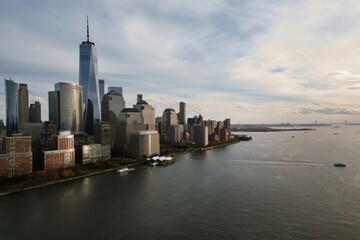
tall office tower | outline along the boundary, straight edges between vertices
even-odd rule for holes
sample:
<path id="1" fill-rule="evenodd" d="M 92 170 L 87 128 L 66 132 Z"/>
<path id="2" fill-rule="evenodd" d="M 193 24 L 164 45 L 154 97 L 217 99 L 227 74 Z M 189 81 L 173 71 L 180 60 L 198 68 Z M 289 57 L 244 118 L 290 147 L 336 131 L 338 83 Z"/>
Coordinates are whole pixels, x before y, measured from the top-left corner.
<path id="1" fill-rule="evenodd" d="M 155 129 L 155 109 L 150 105 L 149 105 L 147 101 L 143 100 L 142 95 L 143 94 L 138 94 L 137 97 L 137 104 L 132 106 L 135 108 L 139 109 L 139 110 L 141 114 L 142 122 L 145 126 L 145 129 L 148 130 L 154 131 Z"/>
<path id="2" fill-rule="evenodd" d="M 191 140 L 196 143 L 202 146 L 207 146 L 208 144 L 208 127 L 203 125 L 199 125 L 197 124 L 191 126 Z"/>
<path id="3" fill-rule="evenodd" d="M 119 87 L 111 86 L 109 87 L 108 88 L 108 92 L 112 91 L 113 90 L 117 91 L 118 93 L 123 94 L 123 90 L 122 87 Z"/>
<path id="4" fill-rule="evenodd" d="M 93 135 L 94 131 L 94 125 L 96 120 L 101 120 L 100 100 L 99 87 L 98 75 L 97 56 L 95 45 L 94 43 L 89 41 L 89 29 L 88 18 L 87 20 L 87 41 L 82 42 L 79 48 L 80 52 L 79 63 L 79 85 L 81 85 L 83 89 L 83 102 L 85 107 L 84 112 L 84 124 L 85 132 L 89 134 L 89 135 Z"/>
<path id="5" fill-rule="evenodd" d="M 124 98 L 121 94 L 114 90 L 113 90 L 104 95 L 104 96 L 102 100 L 102 120 L 105 121 L 111 121 L 111 119 L 116 119 L 118 118 L 120 113 L 125 106 L 125 102 Z"/>
<path id="6" fill-rule="evenodd" d="M 224 127 L 227 128 L 228 132 L 232 131 L 231 130 L 231 122 L 230 118 L 228 118 L 224 120 Z"/>
<path id="7" fill-rule="evenodd" d="M 109 122 L 110 126 L 111 141 L 111 145 L 114 146 L 116 142 L 116 140 L 118 120 L 119 115 L 121 112 L 125 107 L 125 102 L 124 98 L 121 94 L 114 90 L 113 90 L 104 95 L 102 99 L 102 120 L 105 121 Z"/>
<path id="8" fill-rule="evenodd" d="M 36 101 L 35 103 L 31 104 L 30 105 L 28 113 L 29 117 L 29 122 L 32 123 L 41 123 L 41 106 L 40 102 Z"/>
<path id="9" fill-rule="evenodd" d="M 179 113 L 179 124 L 184 125 L 186 124 L 186 103 L 184 102 L 180 102 L 179 107 L 180 112 Z"/>
<path id="10" fill-rule="evenodd" d="M 18 97 L 18 115 L 19 125 L 23 124 L 24 123 L 29 123 L 29 96 L 27 86 L 27 84 L 21 83 L 19 84 Z"/>
<path id="11" fill-rule="evenodd" d="M 102 101 L 102 99 L 105 93 L 105 80 L 103 79 L 99 79 L 99 91 L 100 101 Z"/>
<path id="12" fill-rule="evenodd" d="M 12 133 L 17 133 L 18 131 L 18 83 L 17 83 L 10 79 L 11 80 L 4 79 L 5 83 L 5 87 L 6 107 L 6 118 L 7 136 L 11 136 Z"/>
<path id="13" fill-rule="evenodd" d="M 136 131 L 141 131 L 146 130 L 144 125 L 142 122 L 141 113 L 139 109 L 135 108 L 124 108 L 121 112 L 119 116 L 119 119 L 117 129 L 117 135 L 116 144 L 114 150 L 119 153 L 122 154 L 128 154 L 130 141 L 130 134 Z"/>
<path id="14" fill-rule="evenodd" d="M 49 120 L 53 122 L 57 127 L 58 130 L 65 131 L 69 131 L 69 130 L 73 133 L 79 133 L 83 131 L 83 93 L 81 85 L 60 82 L 55 84 L 55 91 L 49 92 Z"/>
<path id="15" fill-rule="evenodd" d="M 161 137 L 161 142 L 168 143 L 168 138 L 170 130 L 170 127 L 173 126 L 177 125 L 177 115 L 174 109 L 170 108 L 168 108 L 164 110 L 162 117 L 161 130 L 161 134 L 160 139 Z"/>

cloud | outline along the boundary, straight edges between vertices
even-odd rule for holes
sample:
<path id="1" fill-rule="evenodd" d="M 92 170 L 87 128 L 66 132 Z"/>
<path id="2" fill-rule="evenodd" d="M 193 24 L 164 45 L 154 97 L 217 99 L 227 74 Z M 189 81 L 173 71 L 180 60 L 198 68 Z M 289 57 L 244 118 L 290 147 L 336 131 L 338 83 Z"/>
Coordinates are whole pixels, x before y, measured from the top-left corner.
<path id="1" fill-rule="evenodd" d="M 327 117 L 331 121 L 340 121 L 344 115 L 356 118 L 360 103 L 360 72 L 357 61 L 359 55 L 356 47 L 360 41 L 360 32 L 354 24 L 360 18 L 360 3 L 353 1 L 342 2 L 321 0 L 317 1 L 234 1 L 210 0 L 205 2 L 185 0 L 166 1 L 162 0 L 148 1 L 139 0 L 125 1 L 106 0 L 99 3 L 94 0 L 84 2 L 65 0 L 61 2 L 40 0 L 33 3 L 20 0 L 0 2 L 0 28 L 4 33 L 0 50 L 0 77 L 5 78 L 13 77 L 15 81 L 28 83 L 30 93 L 33 99 L 38 97 L 44 105 L 43 112 L 47 111 L 46 106 L 47 92 L 53 89 L 55 82 L 78 82 L 78 45 L 86 36 L 85 18 L 87 13 L 90 18 L 90 37 L 97 47 L 100 78 L 104 78 L 106 86 L 123 86 L 126 103 L 130 106 L 135 103 L 136 93 L 143 93 L 145 98 L 156 107 L 157 115 L 161 115 L 163 110 L 168 107 L 177 109 L 179 100 L 188 103 L 189 116 L 201 113 L 204 117 L 221 119 L 230 116 L 233 122 L 275 122 L 308 121 Z M 4 106 L 0 105 L 0 118 L 4 116 Z M 3 88 L 0 83 L 0 97 Z"/>

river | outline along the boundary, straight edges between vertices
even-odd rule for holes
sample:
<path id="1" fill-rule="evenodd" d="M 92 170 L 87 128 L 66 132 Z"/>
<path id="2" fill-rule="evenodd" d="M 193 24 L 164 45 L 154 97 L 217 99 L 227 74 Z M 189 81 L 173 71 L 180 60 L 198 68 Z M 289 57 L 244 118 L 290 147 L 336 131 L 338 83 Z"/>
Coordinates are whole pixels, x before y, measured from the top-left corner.
<path id="1" fill-rule="evenodd" d="M 355 239 L 360 237 L 360 126 L 348 126 L 342 125 L 338 128 L 328 127 L 318 127 L 316 131 L 247 133 L 253 137 L 253 141 L 239 143 L 203 152 L 188 153 L 177 157 L 176 163 L 165 167 L 138 166 L 135 171 L 124 173 L 111 172 L 91 177 L 10 195 L 0 198 L 0 239 L 170 239 Z M 347 168 L 337 168 L 332 165 L 336 162 L 346 163 Z"/>

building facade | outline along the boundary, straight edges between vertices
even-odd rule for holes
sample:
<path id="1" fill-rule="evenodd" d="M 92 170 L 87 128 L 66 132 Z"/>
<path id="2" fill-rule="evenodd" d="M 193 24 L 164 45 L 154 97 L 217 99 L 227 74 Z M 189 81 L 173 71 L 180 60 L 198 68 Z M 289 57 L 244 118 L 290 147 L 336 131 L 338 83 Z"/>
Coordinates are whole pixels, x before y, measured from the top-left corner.
<path id="1" fill-rule="evenodd" d="M 18 83 L 17 83 L 10 79 L 10 80 L 5 79 L 5 89 L 6 109 L 6 120 L 7 136 L 11 136 L 12 133 L 17 133 L 18 131 Z"/>
<path id="2" fill-rule="evenodd" d="M 31 104 L 30 105 L 28 113 L 29 115 L 29 122 L 32 123 L 41 123 L 41 106 L 40 102 L 36 101 L 35 103 Z"/>
<path id="3" fill-rule="evenodd" d="M 18 97 L 18 114 L 19 126 L 24 123 L 29 123 L 29 96 L 28 91 L 27 84 L 21 83 L 19 84 Z"/>
<path id="4" fill-rule="evenodd" d="M 179 124 L 184 125 L 186 124 L 186 103 L 184 102 L 180 102 L 179 105 Z"/>
<path id="5" fill-rule="evenodd" d="M 103 79 L 99 79 L 99 91 L 100 103 L 102 99 L 105 94 L 105 80 Z"/>
<path id="6" fill-rule="evenodd" d="M 44 170 L 48 171 L 51 170 L 62 168 L 70 167 L 75 165 L 75 156 L 74 139 L 74 135 L 71 134 L 70 131 L 59 132 L 61 134 L 54 136 L 52 140 L 53 142 L 52 146 L 53 150 L 44 151 Z"/>
<path id="7" fill-rule="evenodd" d="M 159 155 L 160 151 L 160 146 L 159 133 L 156 131 L 136 131 L 132 133 L 131 132 L 130 139 L 129 152 L 132 157 L 147 157 L 155 155 Z"/>
<path id="8" fill-rule="evenodd" d="M 191 131 L 190 136 L 191 134 L 191 140 L 197 144 L 201 145 L 202 146 L 207 146 L 208 144 L 208 140 L 209 136 L 208 131 L 208 127 L 203 125 L 192 125 L 191 127 Z"/>
<path id="9" fill-rule="evenodd" d="M 123 88 L 121 87 L 112 86 L 108 87 L 108 92 L 111 92 L 113 90 L 117 92 L 122 95 L 123 93 Z"/>
<path id="10" fill-rule="evenodd" d="M 11 177 L 24 175 L 28 174 L 32 172 L 32 161 L 31 140 L 31 136 L 24 136 L 20 134 L 14 134 L 13 136 L 5 138 L 4 148 L 5 154 L 0 154 L 0 176 L 5 177 Z"/>
<path id="11" fill-rule="evenodd" d="M 156 129 L 155 124 L 155 109 L 150 105 L 149 105 L 147 101 L 143 100 L 142 95 L 143 94 L 138 94 L 137 99 L 137 104 L 132 107 L 140 111 L 142 122 L 145 126 L 145 129 L 150 131 L 154 131 Z"/>
<path id="12" fill-rule="evenodd" d="M 123 95 L 118 92 L 114 90 L 112 90 L 103 96 L 102 101 L 102 119 L 103 121 L 107 121 L 110 125 L 110 132 L 111 136 L 110 139 L 111 143 L 110 143 L 113 148 L 116 143 L 116 135 L 117 131 L 118 119 L 120 113 L 125 107 L 125 101 Z"/>
<path id="13" fill-rule="evenodd" d="M 63 131 L 70 131 L 73 133 L 79 133 L 83 131 L 83 94 L 82 87 L 76 84 L 59 82 L 55 84 L 55 91 L 49 92 L 49 120 L 53 122 L 57 126 L 58 130 Z"/>
<path id="14" fill-rule="evenodd" d="M 83 89 L 83 103 L 85 107 L 84 112 L 84 128 L 86 133 L 93 136 L 94 130 L 94 125 L 96 120 L 101 120 L 101 113 L 99 85 L 98 76 L 98 72 L 97 55 L 96 48 L 94 43 L 89 41 L 89 26 L 87 23 L 87 41 L 81 42 L 79 49 L 80 56 L 79 57 L 79 85 L 81 85 Z"/>
<path id="15" fill-rule="evenodd" d="M 142 122 L 141 114 L 139 110 L 135 108 L 124 108 L 121 112 L 119 116 L 118 124 L 117 129 L 117 138 L 115 147 L 115 151 L 120 154 L 125 154 L 125 155 L 129 154 L 130 134 L 133 132 L 146 130 L 145 126 Z"/>
<path id="16" fill-rule="evenodd" d="M 164 110 L 162 117 L 161 130 L 160 135 L 161 133 L 161 142 L 169 143 L 168 138 L 168 137 L 170 133 L 170 127 L 173 126 L 178 125 L 177 122 L 177 115 L 174 109 L 170 108 L 168 108 Z"/>

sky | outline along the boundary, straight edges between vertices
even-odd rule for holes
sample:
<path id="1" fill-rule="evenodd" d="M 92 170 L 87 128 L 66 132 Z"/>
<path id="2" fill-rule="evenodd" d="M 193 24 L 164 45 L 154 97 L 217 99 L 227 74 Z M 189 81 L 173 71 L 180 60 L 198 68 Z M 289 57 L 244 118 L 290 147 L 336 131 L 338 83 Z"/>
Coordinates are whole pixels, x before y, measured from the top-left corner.
<path id="1" fill-rule="evenodd" d="M 231 123 L 278 123 L 351 122 L 360 122 L 360 1 L 306 0 L 198 0 L 104 0 L 100 1 L 70 0 L 14 0 L 0 2 L 0 119 L 5 119 L 4 79 L 10 78 L 19 83 L 28 83 L 30 102 L 40 101 L 42 105 L 42 120 L 48 120 L 48 91 L 54 90 L 54 84 L 58 82 L 79 83 L 79 44 L 86 39 L 86 15 L 90 18 L 90 41 L 94 42 L 97 49 L 99 78 L 105 79 L 105 86 L 122 86 L 127 108 L 136 103 L 136 94 L 143 94 L 143 98 L 156 109 L 156 115 L 161 116 L 164 109 L 173 108 L 179 112 L 179 102 L 184 101 L 187 105 L 187 117 L 201 114 L 205 119 L 222 120 L 231 117 Z"/>

